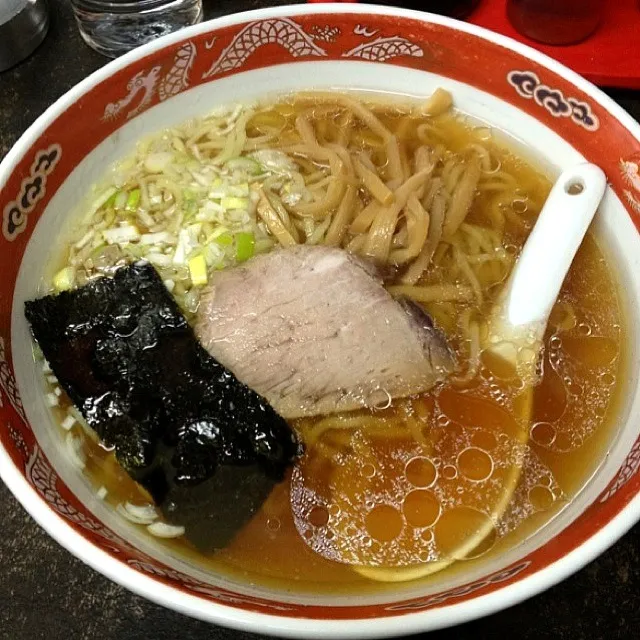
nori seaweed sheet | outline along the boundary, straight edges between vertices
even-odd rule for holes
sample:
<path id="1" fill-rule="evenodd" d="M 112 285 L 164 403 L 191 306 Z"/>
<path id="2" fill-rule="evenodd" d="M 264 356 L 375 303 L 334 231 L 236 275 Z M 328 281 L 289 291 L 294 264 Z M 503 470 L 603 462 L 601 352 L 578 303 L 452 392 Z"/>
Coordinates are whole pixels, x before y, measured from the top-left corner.
<path id="1" fill-rule="evenodd" d="M 277 482 L 282 481 L 288 467 L 302 451 L 293 431 L 264 399 L 235 378 L 202 347 L 154 268 L 148 263 L 140 262 L 118 269 L 113 278 L 101 277 L 78 289 L 25 302 L 25 313 L 35 338 L 64 390 L 105 444 L 114 447 L 117 459 L 127 472 L 149 492 L 169 523 L 185 526 L 185 536 L 202 551 L 224 547 L 259 508 Z"/>

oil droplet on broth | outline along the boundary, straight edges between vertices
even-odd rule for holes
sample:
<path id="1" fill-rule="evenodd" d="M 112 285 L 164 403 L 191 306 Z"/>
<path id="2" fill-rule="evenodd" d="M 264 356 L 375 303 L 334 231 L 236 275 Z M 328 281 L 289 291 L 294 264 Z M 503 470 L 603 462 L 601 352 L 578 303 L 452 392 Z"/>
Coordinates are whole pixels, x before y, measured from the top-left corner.
<path id="1" fill-rule="evenodd" d="M 277 532 L 281 527 L 281 522 L 279 518 L 275 517 L 267 519 L 266 528 L 271 532 Z"/>
<path id="2" fill-rule="evenodd" d="M 470 441 L 471 445 L 486 451 L 490 451 L 495 448 L 497 444 L 497 440 L 494 434 L 488 431 L 483 429 L 484 430 L 475 431 L 472 436 Z"/>
<path id="3" fill-rule="evenodd" d="M 456 467 L 452 465 L 445 465 L 442 470 L 442 476 L 448 480 L 452 480 L 456 478 L 458 474 L 458 471 Z"/>
<path id="4" fill-rule="evenodd" d="M 545 511 L 552 507 L 555 500 L 554 496 L 551 490 L 548 487 L 537 485 L 530 489 L 528 496 L 529 501 L 536 511 Z"/>
<path id="5" fill-rule="evenodd" d="M 430 487 L 435 481 L 437 477 L 437 470 L 433 462 L 427 458 L 423 457 L 415 457 L 407 463 L 405 470 L 405 475 L 407 479 L 413 486 L 423 488 Z"/>
<path id="6" fill-rule="evenodd" d="M 434 538 L 434 533 L 432 528 L 426 528 L 425 530 L 421 532 L 420 537 L 424 542 L 429 543 L 433 542 Z"/>
<path id="7" fill-rule="evenodd" d="M 441 508 L 439 500 L 431 491 L 419 489 L 417 489 L 408 493 L 405 497 L 403 503 L 403 513 L 406 521 L 410 526 L 419 528 L 430 527 L 436 522 L 440 514 Z"/>
<path id="8" fill-rule="evenodd" d="M 514 199 L 511 203 L 511 207 L 515 214 L 521 214 L 526 213 L 529 207 L 526 199 L 522 198 L 518 199 Z"/>
<path id="9" fill-rule="evenodd" d="M 446 427 L 450 424 L 450 420 L 446 415 L 442 414 L 438 416 L 436 421 L 438 426 L 442 427 Z"/>
<path id="10" fill-rule="evenodd" d="M 369 478 L 373 478 L 376 474 L 376 470 L 374 465 L 370 463 L 365 463 L 362 467 L 361 471 L 364 477 Z"/>
<path id="11" fill-rule="evenodd" d="M 484 450 L 474 447 L 469 447 L 459 454 L 457 460 L 457 466 L 461 475 L 467 479 L 476 482 L 481 482 L 488 479 L 492 475 L 494 464 L 492 457 Z"/>
<path id="12" fill-rule="evenodd" d="M 397 538 L 400 534 L 404 525 L 402 516 L 396 508 L 390 505 L 381 504 L 374 507 L 367 515 L 365 519 L 366 527 L 369 534 L 372 538 L 381 542 L 389 542 Z"/>
<path id="13" fill-rule="evenodd" d="M 441 553 L 446 557 L 457 560 L 477 558 L 490 550 L 495 544 L 498 534 L 490 517 L 484 513 L 475 509 L 463 506 L 458 506 L 444 512 L 440 517 L 434 528 L 435 540 Z"/>
<path id="14" fill-rule="evenodd" d="M 594 415 L 599 418 L 601 419 L 605 417 L 607 412 L 607 406 L 598 406 L 594 408 Z"/>
<path id="15" fill-rule="evenodd" d="M 584 323 L 580 323 L 578 326 L 578 330 L 581 335 L 586 336 L 590 336 L 592 331 L 591 328 L 588 324 Z"/>
<path id="16" fill-rule="evenodd" d="M 612 386 L 616 383 L 616 378 L 612 373 L 606 372 L 607 373 L 603 373 L 600 377 L 600 381 L 606 386 Z"/>
<path id="17" fill-rule="evenodd" d="M 552 445 L 556 438 L 556 430 L 553 425 L 547 422 L 538 422 L 533 424 L 530 431 L 530 435 L 533 442 L 543 447 L 548 447 Z"/>
<path id="18" fill-rule="evenodd" d="M 507 244 L 503 247 L 507 253 L 512 256 L 516 256 L 519 252 L 519 247 L 513 244 Z"/>
<path id="19" fill-rule="evenodd" d="M 307 519 L 310 524 L 315 527 L 320 528 L 326 526 L 329 520 L 329 513 L 326 508 L 321 506 L 313 507 L 309 514 Z"/>
<path id="20" fill-rule="evenodd" d="M 499 433 L 506 433 L 513 436 L 517 435 L 519 428 L 513 415 L 494 401 L 455 391 L 446 387 L 439 395 L 439 402 L 441 410 L 453 421 L 459 424 L 482 428 Z"/>

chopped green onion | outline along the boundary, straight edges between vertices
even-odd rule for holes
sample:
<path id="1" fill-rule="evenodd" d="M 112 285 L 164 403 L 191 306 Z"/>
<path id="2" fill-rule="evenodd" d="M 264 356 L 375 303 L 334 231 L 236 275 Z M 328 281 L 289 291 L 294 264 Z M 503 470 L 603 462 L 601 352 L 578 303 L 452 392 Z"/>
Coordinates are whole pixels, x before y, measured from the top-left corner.
<path id="1" fill-rule="evenodd" d="M 249 196 L 250 191 L 248 182 L 228 186 L 228 195 L 230 196 L 245 197 Z"/>
<path id="2" fill-rule="evenodd" d="M 115 194 L 114 204 L 114 208 L 117 210 L 124 209 L 127 199 L 127 191 L 120 191 Z"/>
<path id="3" fill-rule="evenodd" d="M 125 226 L 103 230 L 103 236 L 107 243 L 112 244 L 118 244 L 131 242 L 140 238 L 140 234 L 138 228 L 134 225 L 127 225 Z"/>
<path id="4" fill-rule="evenodd" d="M 130 256 L 137 260 L 138 259 L 146 257 L 148 249 L 144 245 L 132 244 L 128 244 L 123 250 L 125 254 Z"/>
<path id="5" fill-rule="evenodd" d="M 202 225 L 202 234 L 203 232 L 205 238 L 209 238 L 210 237 L 215 233 L 216 229 L 213 223 L 209 221 L 204 221 Z M 206 245 L 206 241 L 205 239 L 205 243 Z"/>
<path id="6" fill-rule="evenodd" d="M 89 208 L 87 213 L 84 219 L 88 222 L 99 209 L 107 202 L 117 193 L 117 189 L 114 187 L 110 187 L 100 194 L 94 201 Z"/>
<path id="7" fill-rule="evenodd" d="M 103 207 L 108 209 L 109 208 L 113 208 L 115 204 L 115 202 L 117 195 L 117 191 L 114 190 L 111 196 L 104 202 Z"/>
<path id="8" fill-rule="evenodd" d="M 172 263 L 172 259 L 169 255 L 161 253 L 155 252 L 150 252 L 140 256 L 143 257 L 157 267 L 165 268 L 170 267 Z"/>
<path id="9" fill-rule="evenodd" d="M 140 238 L 140 244 L 147 245 L 169 244 L 175 242 L 175 237 L 166 231 L 159 232 L 142 234 Z"/>
<path id="10" fill-rule="evenodd" d="M 203 251 L 208 268 L 216 268 L 222 263 L 224 263 L 225 253 L 225 249 L 219 245 L 215 242 L 203 246 Z"/>
<path id="11" fill-rule="evenodd" d="M 220 234 L 213 240 L 221 246 L 230 246 L 233 242 L 233 236 L 228 232 Z"/>
<path id="12" fill-rule="evenodd" d="M 128 194 L 125 206 L 126 211 L 132 211 L 136 209 L 141 197 L 141 193 L 139 188 L 135 188 Z"/>
<path id="13" fill-rule="evenodd" d="M 94 259 L 99 255 L 102 253 L 103 249 L 105 249 L 108 245 L 104 243 L 100 243 L 90 252 L 89 257 L 89 258 Z"/>
<path id="14" fill-rule="evenodd" d="M 146 227 L 151 228 L 155 226 L 156 222 L 149 212 L 142 208 L 138 208 L 137 213 L 138 218 Z"/>
<path id="15" fill-rule="evenodd" d="M 75 267 L 69 266 L 58 271 L 52 280 L 56 291 L 66 291 L 72 289 L 75 282 Z"/>
<path id="16" fill-rule="evenodd" d="M 152 173 L 160 173 L 173 161 L 173 153 L 169 152 L 155 152 L 157 153 L 152 153 L 147 156 L 144 161 L 144 165 L 147 170 Z"/>
<path id="17" fill-rule="evenodd" d="M 220 236 L 229 232 L 228 228 L 222 225 L 220 225 L 208 236 L 206 242 L 208 243 Z"/>
<path id="18" fill-rule="evenodd" d="M 207 273 L 207 267 L 204 255 L 200 253 L 189 260 L 188 265 L 191 281 L 194 286 L 201 286 L 206 284 L 208 280 Z"/>
<path id="19" fill-rule="evenodd" d="M 196 200 L 185 200 L 184 213 L 185 211 L 185 220 L 189 220 L 197 214 L 198 210 L 198 206 Z"/>
<path id="20" fill-rule="evenodd" d="M 254 256 L 255 246 L 255 238 L 253 233 L 244 232 L 240 232 L 235 235 L 236 247 L 236 258 L 238 262 L 243 262 Z"/>
<path id="21" fill-rule="evenodd" d="M 223 197 L 221 200 L 221 205 L 224 209 L 228 210 L 239 209 L 248 209 L 249 205 L 249 201 L 248 198 L 236 197 Z"/>
<path id="22" fill-rule="evenodd" d="M 76 424 L 76 420 L 74 416 L 70 414 L 69 413 L 61 423 L 61 427 L 65 430 L 68 431 Z"/>

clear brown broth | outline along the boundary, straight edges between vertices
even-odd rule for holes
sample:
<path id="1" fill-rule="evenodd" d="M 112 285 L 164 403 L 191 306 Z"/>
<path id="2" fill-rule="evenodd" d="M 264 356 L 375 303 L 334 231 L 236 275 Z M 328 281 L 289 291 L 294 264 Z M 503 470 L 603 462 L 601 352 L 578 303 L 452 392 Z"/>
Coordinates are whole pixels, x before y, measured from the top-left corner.
<path id="1" fill-rule="evenodd" d="M 555 307 L 546 336 L 541 379 L 534 392 L 529 450 L 559 490 L 553 500 L 540 484 L 524 498 L 536 507 L 527 518 L 514 517 L 514 527 L 495 537 L 479 559 L 459 562 L 425 580 L 440 580 L 471 565 L 484 562 L 513 547 L 551 520 L 580 490 L 602 460 L 615 430 L 626 332 L 620 305 L 614 265 L 600 246 L 598 239 L 590 232 L 581 247 Z M 276 488 L 253 520 L 240 532 L 229 547 L 208 556 L 197 553 L 182 539 L 161 542 L 177 553 L 205 568 L 271 586 L 326 592 L 376 589 L 381 586 L 355 573 L 349 565 L 325 559 L 306 544 L 296 527 L 290 504 L 290 478 Z M 475 429 L 474 444 L 489 449 L 497 437 L 518 428 L 505 405 L 490 396 L 491 383 L 508 397 L 518 395 L 511 382 L 492 375 L 491 363 L 485 362 L 478 377 L 461 387 L 445 385 L 411 401 L 413 407 L 429 416 L 420 429 L 429 447 L 440 447 L 441 458 L 454 453 L 466 429 Z M 113 454 L 91 439 L 84 441 L 87 460 L 85 474 L 95 488 L 106 487 L 106 501 L 113 506 L 128 501 L 137 504 L 150 502 L 149 497 L 118 465 Z M 530 204 L 524 218 L 532 223 L 548 193 L 551 184 L 542 172 L 501 143 L 484 141 L 505 170 L 515 177 L 520 191 Z M 486 133 L 453 115 L 438 120 L 441 134 L 451 152 L 461 152 L 470 141 L 475 142 Z M 430 303 L 426 308 L 447 333 L 461 360 L 465 357 L 463 341 L 442 304 Z M 375 446 L 380 459 L 416 445 L 414 437 L 401 434 Z M 319 454 L 311 447 L 301 464 L 304 469 L 316 468 L 321 483 L 337 482 L 353 475 L 337 476 L 317 462 Z M 508 223 L 504 233 L 517 253 L 525 240 L 527 229 Z M 482 225 L 490 194 L 478 195 L 468 220 Z M 330 447 L 341 442 L 350 445 L 353 434 L 336 430 L 320 438 Z M 395 108 L 377 109 L 380 118 L 391 126 L 404 115 Z M 465 505 L 483 499 L 475 488 L 463 490 Z M 304 436 L 318 420 L 306 420 L 291 424 Z M 380 418 L 391 417 L 400 410 L 397 402 L 376 416 Z M 68 401 L 65 397 L 55 411 L 61 422 L 67 409 Z M 425 282 L 438 282 L 438 268 L 426 275 Z M 383 518 L 378 535 L 394 523 Z M 567 319 L 567 308 L 572 309 L 576 320 Z"/>

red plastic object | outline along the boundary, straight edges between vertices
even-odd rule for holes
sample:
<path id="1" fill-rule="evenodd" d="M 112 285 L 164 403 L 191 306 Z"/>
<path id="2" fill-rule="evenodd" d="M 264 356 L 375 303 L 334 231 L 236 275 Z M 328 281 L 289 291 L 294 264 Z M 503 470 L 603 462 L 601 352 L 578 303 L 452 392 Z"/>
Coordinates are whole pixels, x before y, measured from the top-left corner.
<path id="1" fill-rule="evenodd" d="M 535 48 L 556 59 L 585 77 L 593 83 L 603 86 L 640 89 L 640 10 L 637 0 L 618 0 L 605 3 L 604 16 L 602 23 L 595 33 L 583 42 L 567 46 L 555 46 L 541 44 L 518 33 L 508 20 L 506 14 L 506 0 L 483 0 L 475 11 L 468 17 L 467 21 L 511 37 Z M 413 3 L 407 2 L 407 8 L 411 8 Z M 327 0 L 308 0 L 314 2 Z"/>
<path id="2" fill-rule="evenodd" d="M 640 89 L 640 48 L 638 40 L 640 36 L 640 10 L 637 0 L 620 0 L 605 3 L 603 22 L 591 37 L 578 44 L 566 46 L 556 46 L 540 44 L 518 33 L 508 20 L 506 14 L 506 0 L 484 0 L 475 12 L 469 16 L 468 21 L 501 33 L 536 48 L 561 62 L 596 84 L 606 86 Z"/>

